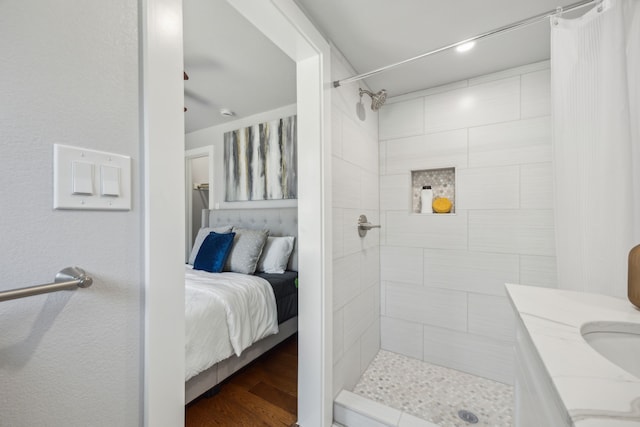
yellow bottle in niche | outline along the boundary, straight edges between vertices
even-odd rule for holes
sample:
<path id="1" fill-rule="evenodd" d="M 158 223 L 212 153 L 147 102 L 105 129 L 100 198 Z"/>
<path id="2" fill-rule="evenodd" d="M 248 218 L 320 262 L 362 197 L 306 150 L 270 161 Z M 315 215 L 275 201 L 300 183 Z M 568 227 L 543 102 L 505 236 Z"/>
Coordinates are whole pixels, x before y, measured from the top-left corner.
<path id="1" fill-rule="evenodd" d="M 629 253 L 628 266 L 628 298 L 631 303 L 640 309 L 640 245 L 636 245 Z"/>

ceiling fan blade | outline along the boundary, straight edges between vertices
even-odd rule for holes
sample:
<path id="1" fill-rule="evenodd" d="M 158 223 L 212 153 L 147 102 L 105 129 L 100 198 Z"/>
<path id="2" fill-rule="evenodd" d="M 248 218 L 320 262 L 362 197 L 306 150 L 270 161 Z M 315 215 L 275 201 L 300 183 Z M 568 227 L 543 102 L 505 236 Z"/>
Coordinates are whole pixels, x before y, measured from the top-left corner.
<path id="1" fill-rule="evenodd" d="M 188 98 L 202 104 L 209 106 L 213 106 L 212 102 L 210 100 L 203 96 L 193 91 L 186 88 L 185 87 L 184 94 L 185 98 Z"/>

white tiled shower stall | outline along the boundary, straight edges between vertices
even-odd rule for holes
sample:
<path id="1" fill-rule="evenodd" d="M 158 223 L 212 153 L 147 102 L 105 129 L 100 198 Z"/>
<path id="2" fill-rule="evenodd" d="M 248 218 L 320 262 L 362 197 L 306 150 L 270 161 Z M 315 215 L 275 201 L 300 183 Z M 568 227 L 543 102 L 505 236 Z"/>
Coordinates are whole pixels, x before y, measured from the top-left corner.
<path id="1" fill-rule="evenodd" d="M 366 122 L 356 118 L 357 90 L 349 86 L 337 89 L 333 96 L 334 310 L 334 393 L 352 389 L 377 353 L 377 343 L 384 350 L 504 383 L 513 384 L 514 319 L 503 288 L 506 282 L 556 287 L 552 189 L 549 61 L 545 61 L 390 99 L 379 113 L 379 127 L 374 114 L 368 109 Z M 455 213 L 446 215 L 412 213 L 411 171 L 454 167 L 455 171 Z M 359 240 L 354 226 L 358 213 L 366 213 L 372 222 L 380 221 L 379 243 L 374 239 Z M 334 55 L 334 72 L 340 79 L 351 71 Z M 375 268 L 379 252 L 379 271 Z"/>

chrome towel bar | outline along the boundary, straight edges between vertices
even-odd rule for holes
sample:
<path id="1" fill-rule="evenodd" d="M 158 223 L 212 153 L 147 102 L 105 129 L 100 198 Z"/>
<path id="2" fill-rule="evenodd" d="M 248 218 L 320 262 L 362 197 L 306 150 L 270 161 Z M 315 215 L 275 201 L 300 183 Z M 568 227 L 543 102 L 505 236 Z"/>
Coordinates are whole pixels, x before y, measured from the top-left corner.
<path id="1" fill-rule="evenodd" d="M 74 290 L 78 288 L 86 288 L 92 285 L 93 279 L 89 276 L 87 276 L 84 270 L 78 267 L 67 267 L 57 273 L 53 283 L 46 284 L 4 291 L 0 291 L 0 301 L 15 299 L 36 295 L 65 290 Z"/>

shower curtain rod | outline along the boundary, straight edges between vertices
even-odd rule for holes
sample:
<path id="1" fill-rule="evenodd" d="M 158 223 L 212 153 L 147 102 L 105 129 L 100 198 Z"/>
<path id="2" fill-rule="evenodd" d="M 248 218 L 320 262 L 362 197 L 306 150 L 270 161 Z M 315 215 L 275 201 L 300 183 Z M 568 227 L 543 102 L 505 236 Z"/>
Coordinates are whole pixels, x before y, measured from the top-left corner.
<path id="1" fill-rule="evenodd" d="M 584 0 L 569 5 L 565 7 L 560 7 L 504 26 L 481 34 L 419 55 L 402 61 L 378 68 L 368 72 L 333 82 L 333 87 L 339 87 L 345 84 L 355 82 L 391 69 L 426 57 L 468 43 L 513 30 L 530 25 L 551 17 L 578 9 L 594 3 L 601 4 L 603 0 Z"/>

